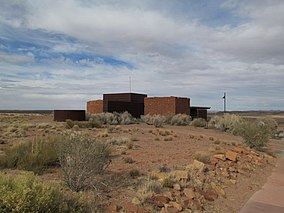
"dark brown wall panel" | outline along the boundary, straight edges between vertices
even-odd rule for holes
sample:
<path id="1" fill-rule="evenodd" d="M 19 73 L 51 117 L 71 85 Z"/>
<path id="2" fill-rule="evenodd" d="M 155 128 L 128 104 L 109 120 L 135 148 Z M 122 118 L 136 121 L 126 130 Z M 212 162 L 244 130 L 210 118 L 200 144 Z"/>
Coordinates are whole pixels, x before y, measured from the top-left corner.
<path id="1" fill-rule="evenodd" d="M 199 109 L 198 108 L 197 113 L 198 118 L 202 118 L 206 120 L 207 120 L 207 110 L 205 109 Z"/>
<path id="2" fill-rule="evenodd" d="M 54 121 L 66 121 L 66 119 L 68 119 L 80 121 L 84 121 L 85 119 L 85 110 L 54 110 Z"/>
<path id="3" fill-rule="evenodd" d="M 179 114 L 179 113 L 182 114 L 188 114 L 189 116 L 190 112 L 190 99 L 188 98 L 183 98 L 177 97 L 176 100 L 176 112 L 174 113 Z"/>

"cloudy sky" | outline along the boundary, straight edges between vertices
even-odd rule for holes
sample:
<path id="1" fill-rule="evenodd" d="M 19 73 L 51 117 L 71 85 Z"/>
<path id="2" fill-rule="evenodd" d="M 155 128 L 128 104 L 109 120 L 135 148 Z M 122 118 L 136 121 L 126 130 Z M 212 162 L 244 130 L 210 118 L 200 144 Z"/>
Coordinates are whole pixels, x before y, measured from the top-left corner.
<path id="1" fill-rule="evenodd" d="M 172 96 L 191 97 L 191 105 L 202 105 L 211 106 L 213 110 L 222 110 L 223 103 L 222 96 L 225 91 L 227 94 L 229 110 L 284 110 L 284 0 L 63 0 L 0 0 L 0 109 L 85 109 L 86 101 L 101 98 L 103 93 L 122 92 L 129 92 L 129 77 L 130 75 L 132 92 L 145 93 L 149 96 Z"/>

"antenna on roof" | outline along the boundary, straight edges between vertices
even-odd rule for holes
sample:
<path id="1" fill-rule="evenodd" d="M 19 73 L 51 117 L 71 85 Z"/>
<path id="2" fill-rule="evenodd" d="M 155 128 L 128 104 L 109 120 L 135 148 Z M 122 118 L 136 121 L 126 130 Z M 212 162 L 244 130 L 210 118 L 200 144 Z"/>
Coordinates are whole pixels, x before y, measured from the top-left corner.
<path id="1" fill-rule="evenodd" d="M 129 76 L 129 88 L 131 94 L 131 76 Z"/>
<path id="2" fill-rule="evenodd" d="M 224 92 L 224 96 L 222 97 L 224 101 L 224 113 L 226 113 L 226 92 Z"/>

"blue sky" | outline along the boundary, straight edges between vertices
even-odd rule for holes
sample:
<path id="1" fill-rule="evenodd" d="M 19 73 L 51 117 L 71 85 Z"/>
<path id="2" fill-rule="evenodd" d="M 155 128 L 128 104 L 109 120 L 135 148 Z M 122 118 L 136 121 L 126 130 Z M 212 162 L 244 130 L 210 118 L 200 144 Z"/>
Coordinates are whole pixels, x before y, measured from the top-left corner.
<path id="1" fill-rule="evenodd" d="M 202 105 L 211 106 L 213 110 L 222 110 L 222 92 L 227 92 L 229 110 L 284 110 L 284 2 L 280 0 L 169 0 L 64 0 L 28 0 L 24 1 L 14 0 L 0 0 L 0 109 L 84 109 L 88 100 L 99 99 L 105 93 L 129 91 L 129 75 L 132 80 L 132 92 L 145 93 L 151 96 L 174 96 L 191 97 L 191 105 Z"/>

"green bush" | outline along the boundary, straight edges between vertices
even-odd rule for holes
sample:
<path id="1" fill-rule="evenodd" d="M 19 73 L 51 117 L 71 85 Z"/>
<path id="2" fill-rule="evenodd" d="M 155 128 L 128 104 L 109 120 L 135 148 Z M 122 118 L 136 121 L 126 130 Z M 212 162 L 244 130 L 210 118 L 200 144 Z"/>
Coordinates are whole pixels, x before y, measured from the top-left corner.
<path id="1" fill-rule="evenodd" d="M 261 149 L 262 148 L 268 144 L 269 140 L 274 134 L 277 128 L 274 123 L 268 120 L 259 120 L 259 119 L 255 121 L 244 121 L 240 124 L 239 128 L 238 133 L 243 139 L 245 144 L 251 148 Z"/>
<path id="2" fill-rule="evenodd" d="M 72 133 L 70 136 L 65 138 L 61 143 L 57 143 L 56 149 L 63 172 L 64 176 L 65 182 L 72 190 L 76 191 L 80 191 L 85 189 L 91 186 L 97 174 L 101 174 L 106 169 L 110 162 L 110 149 L 108 145 L 92 139 L 85 135 L 80 134 L 76 133 Z"/>
<path id="3" fill-rule="evenodd" d="M 14 146 L 10 147 L 5 150 L 5 157 L 1 160 L 0 165 L 3 168 L 16 168 L 35 172 L 36 173 L 42 173 L 45 168 L 49 166 L 56 165 L 59 161 L 55 149 L 55 145 L 61 137 L 59 136 L 52 136 L 54 137 L 48 136 L 50 137 L 35 137 L 32 141 L 22 142 Z"/>
<path id="4" fill-rule="evenodd" d="M 206 125 L 206 120 L 202 118 L 197 118 L 195 119 L 191 122 L 192 127 L 193 126 L 198 127 L 205 127 Z"/>
<path id="5" fill-rule="evenodd" d="M 80 202 L 78 197 L 68 197 L 63 194 L 63 192 L 59 191 L 59 187 L 48 185 L 43 185 L 39 178 L 34 175 L 30 173 L 16 176 L 11 176 L 0 173 L 0 212 L 44 212 L 48 213 L 59 212 L 90 212 L 84 204 Z"/>

